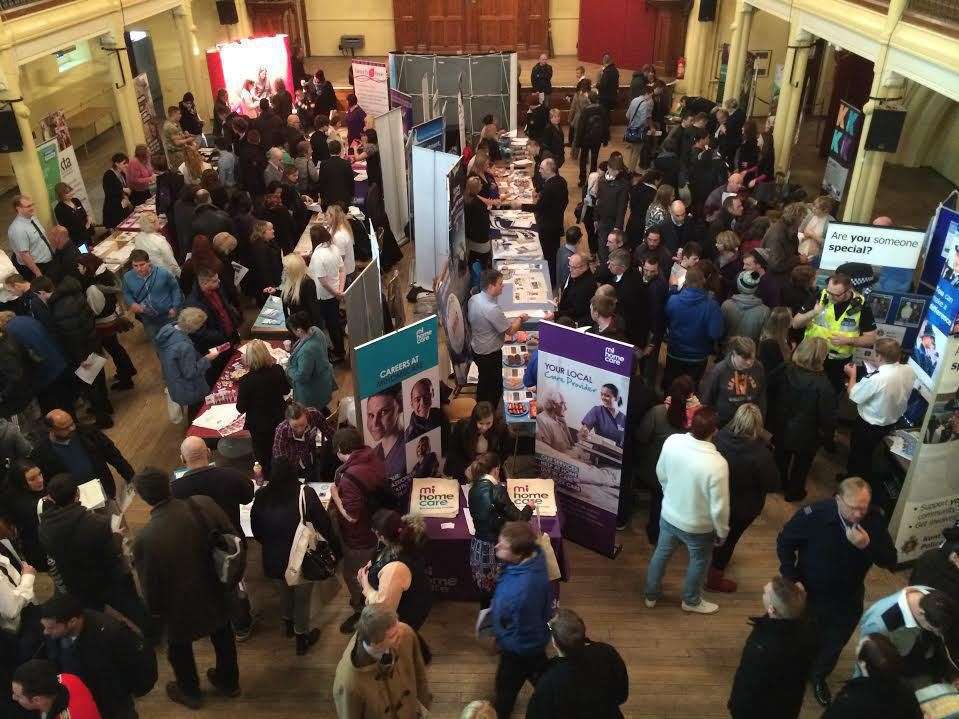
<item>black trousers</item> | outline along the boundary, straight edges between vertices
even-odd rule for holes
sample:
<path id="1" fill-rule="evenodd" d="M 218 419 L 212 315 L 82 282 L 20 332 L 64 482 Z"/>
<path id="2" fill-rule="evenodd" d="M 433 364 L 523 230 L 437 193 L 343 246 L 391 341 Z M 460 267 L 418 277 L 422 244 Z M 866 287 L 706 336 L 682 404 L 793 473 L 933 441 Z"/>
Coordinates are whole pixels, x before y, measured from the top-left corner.
<path id="1" fill-rule="evenodd" d="M 496 408 L 502 398 L 503 392 L 502 367 L 502 348 L 488 354 L 474 354 L 473 358 L 477 365 L 478 371 L 478 379 L 476 391 L 476 402 L 486 401 Z"/>
<path id="2" fill-rule="evenodd" d="M 596 257 L 598 253 L 598 240 L 597 229 L 594 217 L 594 207 L 588 207 L 584 205 L 582 216 L 582 222 L 586 230 L 588 246 L 591 254 Z"/>
<path id="3" fill-rule="evenodd" d="M 132 379 L 132 377 L 138 373 L 131 359 L 119 339 L 119 335 L 114 334 L 102 338 L 102 344 L 104 349 L 110 356 L 113 360 L 116 370 L 116 379 L 121 382 L 126 382 Z"/>
<path id="4" fill-rule="evenodd" d="M 697 386 L 705 373 L 708 362 L 708 358 L 697 361 L 682 360 L 671 356 L 667 354 L 662 383 L 662 387 L 665 392 L 669 391 L 670 386 L 674 379 L 684 374 L 689 376 Z"/>
<path id="5" fill-rule="evenodd" d="M 214 649 L 216 659 L 215 674 L 218 685 L 228 689 L 238 687 L 239 675 L 236 646 L 233 632 L 229 623 L 213 632 L 209 637 Z M 193 642 L 177 642 L 169 641 L 168 646 L 168 660 L 173 670 L 177 684 L 182 691 L 189 696 L 196 697 L 200 695 L 200 688 L 193 648 Z"/>
<path id="6" fill-rule="evenodd" d="M 588 177 L 587 166 L 587 162 L 589 165 L 589 172 L 595 172 L 597 169 L 600 144 L 588 146 L 583 146 L 580 148 L 579 163 L 579 184 L 584 185 Z"/>
<path id="7" fill-rule="evenodd" d="M 554 293 L 557 287 L 557 281 L 556 277 L 557 271 L 557 255 L 560 244 L 560 238 L 557 236 L 550 237 L 541 235 L 540 238 L 541 247 L 548 266 L 549 280 Z"/>
<path id="8" fill-rule="evenodd" d="M 872 457 L 875 450 L 885 436 L 894 428 L 894 424 L 881 426 L 873 425 L 865 421 L 857 412 L 852 428 L 849 453 L 846 472 L 847 476 L 859 476 L 871 482 Z"/>
<path id="9" fill-rule="evenodd" d="M 662 342 L 653 344 L 653 348 L 649 355 L 645 356 L 640 359 L 641 371 L 642 378 L 649 387 L 654 388 L 656 378 L 659 368 L 659 360 L 662 344 Z"/>
<path id="10" fill-rule="evenodd" d="M 495 679 L 495 697 L 494 704 L 498 719 L 510 719 L 519 691 L 528 679 L 534 686 L 544 670 L 548 661 L 545 651 L 541 651 L 533 655 L 521 655 L 506 651 L 501 652 Z"/>
<path id="11" fill-rule="evenodd" d="M 838 358 L 840 359 L 827 358 L 824 362 L 824 373 L 835 391 L 837 400 L 841 397 L 845 390 L 846 384 L 846 377 L 844 368 L 851 360 L 848 358 Z"/>
<path id="12" fill-rule="evenodd" d="M 647 538 L 651 546 L 655 547 L 657 545 L 660 531 L 660 523 L 662 504 L 664 497 L 662 486 L 654 475 L 651 479 L 646 482 L 646 486 L 650 493 L 650 500 L 648 518 L 646 529 Z"/>
<path id="13" fill-rule="evenodd" d="M 789 451 L 781 449 L 777 446 L 774 453 L 775 460 L 778 467 L 783 488 L 784 498 L 788 501 L 798 501 L 806 497 L 806 480 L 816 455 L 816 448 L 800 451 Z"/>
<path id="14" fill-rule="evenodd" d="M 255 431 L 251 431 L 251 441 L 254 458 L 254 460 L 260 463 L 262 470 L 264 479 L 268 481 L 270 477 L 271 468 L 272 452 L 275 434 L 275 427 L 274 430 L 269 432 L 259 429 Z"/>
<path id="15" fill-rule="evenodd" d="M 323 317 L 326 328 L 330 336 L 333 354 L 339 356 L 345 355 L 344 342 L 344 336 L 339 313 L 339 301 L 335 298 L 319 300 L 320 311 Z"/>
<path id="16" fill-rule="evenodd" d="M 725 541 L 721 546 L 714 548 L 712 562 L 712 567 L 723 572 L 728 565 L 732 557 L 735 548 L 738 541 L 759 515 L 755 514 L 742 517 L 730 517 L 730 529 Z"/>
<path id="17" fill-rule="evenodd" d="M 813 682 L 826 679 L 835 667 L 843 649 L 856 630 L 862 614 L 863 607 L 861 597 L 846 604 L 810 601 L 808 608 L 809 614 L 815 623 L 818 630 L 819 646 L 810 670 L 810 678 Z"/>

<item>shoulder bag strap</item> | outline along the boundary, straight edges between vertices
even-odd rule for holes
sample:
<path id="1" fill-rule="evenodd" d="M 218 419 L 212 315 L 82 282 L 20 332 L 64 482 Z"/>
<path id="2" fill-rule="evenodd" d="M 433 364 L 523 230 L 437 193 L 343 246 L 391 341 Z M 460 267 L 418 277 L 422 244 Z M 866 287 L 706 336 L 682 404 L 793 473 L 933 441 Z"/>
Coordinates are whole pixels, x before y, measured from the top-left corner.
<path id="1" fill-rule="evenodd" d="M 190 497 L 185 500 L 194 518 L 199 525 L 204 534 L 204 539 L 209 543 L 210 528 L 201 509 Z"/>

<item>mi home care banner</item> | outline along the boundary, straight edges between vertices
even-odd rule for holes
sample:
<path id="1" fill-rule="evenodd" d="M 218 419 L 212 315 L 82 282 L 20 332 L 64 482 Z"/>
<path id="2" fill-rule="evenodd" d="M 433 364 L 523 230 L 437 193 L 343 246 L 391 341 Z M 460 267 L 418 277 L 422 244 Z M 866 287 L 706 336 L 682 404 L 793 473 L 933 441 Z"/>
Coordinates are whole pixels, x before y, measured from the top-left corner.
<path id="1" fill-rule="evenodd" d="M 547 322 L 540 322 L 537 384 L 536 450 L 542 477 L 554 480 L 559 505 L 564 515 L 564 536 L 607 556 L 614 556 L 617 513 L 620 493 L 624 441 L 626 434 L 626 406 L 633 363 L 633 346 Z"/>
<path id="2" fill-rule="evenodd" d="M 440 407 L 437 319 L 434 315 L 355 348 L 354 372 L 360 413 L 358 419 L 363 431 L 366 444 L 378 452 L 384 460 L 387 477 L 396 496 L 402 499 L 409 498 L 412 478 L 433 478 L 441 476 L 443 457 L 441 442 L 442 413 Z"/>

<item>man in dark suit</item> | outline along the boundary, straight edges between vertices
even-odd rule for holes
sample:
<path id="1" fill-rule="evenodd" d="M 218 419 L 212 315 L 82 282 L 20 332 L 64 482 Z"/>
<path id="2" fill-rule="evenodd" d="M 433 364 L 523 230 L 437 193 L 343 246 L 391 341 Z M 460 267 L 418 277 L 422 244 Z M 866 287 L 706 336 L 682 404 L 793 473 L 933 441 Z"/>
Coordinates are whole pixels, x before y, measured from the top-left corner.
<path id="1" fill-rule="evenodd" d="M 596 88 L 599 95 L 599 100 L 606 110 L 609 115 L 611 115 L 617 104 L 619 84 L 619 72 L 614 63 L 611 55 L 605 54 L 603 57 L 602 66 L 597 83 Z"/>
<path id="2" fill-rule="evenodd" d="M 665 307 L 668 292 L 667 281 L 657 256 L 647 255 L 639 267 L 640 279 L 638 305 L 646 309 L 635 319 L 634 326 L 636 333 L 634 342 L 641 355 L 641 364 L 642 374 L 650 387 L 654 386 L 658 365 L 659 355 L 666 324 Z M 670 257 L 667 266 L 667 272 L 672 262 Z"/>
<path id="3" fill-rule="evenodd" d="M 630 267 L 630 256 L 628 251 L 624 249 L 618 249 L 611 252 L 608 260 L 609 282 L 615 289 L 617 301 L 616 311 L 619 316 L 628 341 L 636 346 L 641 338 L 642 326 L 647 309 L 642 305 L 642 281 L 638 273 Z"/>
<path id="4" fill-rule="evenodd" d="M 599 95 L 595 90 L 589 93 L 589 102 L 580 113 L 574 135 L 574 147 L 580 149 L 579 185 L 583 186 L 587 179 L 587 163 L 591 172 L 596 172 L 598 164 L 598 157 L 600 146 L 608 144 L 610 137 L 610 115 L 606 108 L 600 102 Z"/>
<path id="5" fill-rule="evenodd" d="M 577 252 L 569 256 L 569 276 L 564 287 L 559 288 L 561 294 L 556 316 L 569 318 L 578 326 L 590 324 L 590 301 L 595 293 L 597 285 L 595 278 L 590 270 L 587 258 Z"/>
<path id="6" fill-rule="evenodd" d="M 324 161 L 320 167 L 318 181 L 322 205 L 324 209 L 335 202 L 341 204 L 345 209 L 352 203 L 354 194 L 354 177 L 351 165 L 348 160 L 341 157 L 342 145 L 338 140 L 330 140 L 328 144 L 330 154 L 330 158 Z"/>
<path id="7" fill-rule="evenodd" d="M 662 173 L 655 169 L 646 171 L 643 175 L 633 174 L 630 181 L 629 198 L 629 218 L 626 223 L 625 232 L 630 247 L 637 247 L 644 237 L 646 213 L 656 194 L 658 187 L 662 180 Z"/>
<path id="8" fill-rule="evenodd" d="M 567 183 L 557 172 L 555 159 L 545 158 L 539 165 L 539 171 L 544 183 L 535 204 L 524 206 L 534 212 L 541 246 L 549 267 L 551 284 L 556 285 L 556 257 L 564 231 L 564 216 L 569 197 Z"/>
<path id="9" fill-rule="evenodd" d="M 537 193 L 542 193 L 545 179 L 538 170 L 543 160 L 554 157 L 548 148 L 544 146 L 540 140 L 532 138 L 528 141 L 527 150 L 528 154 L 533 163 L 532 183 L 534 188 Z"/>
<path id="10" fill-rule="evenodd" d="M 213 205 L 210 193 L 205 189 L 200 189 L 196 192 L 195 201 L 195 209 L 191 225 L 191 233 L 193 237 L 201 234 L 206 236 L 212 244 L 213 238 L 221 232 L 235 233 L 234 224 L 228 213 Z"/>

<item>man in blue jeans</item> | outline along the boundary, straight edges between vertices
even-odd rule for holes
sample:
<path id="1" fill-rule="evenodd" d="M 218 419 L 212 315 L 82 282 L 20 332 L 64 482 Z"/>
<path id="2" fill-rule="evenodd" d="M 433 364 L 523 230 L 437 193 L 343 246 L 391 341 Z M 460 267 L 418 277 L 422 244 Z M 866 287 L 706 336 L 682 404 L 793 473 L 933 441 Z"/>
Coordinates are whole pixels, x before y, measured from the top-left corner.
<path id="1" fill-rule="evenodd" d="M 690 555 L 682 595 L 682 609 L 689 613 L 712 614 L 718 611 L 718 605 L 704 600 L 701 596 L 714 544 L 721 545 L 729 533 L 729 472 L 727 463 L 711 441 L 717 429 L 717 412 L 710 407 L 702 406 L 693 417 L 689 433 L 673 435 L 666 440 L 656 469 L 664 494 L 660 524 L 660 536 L 646 574 L 645 603 L 648 608 L 654 608 L 662 593 L 662 581 L 668 561 L 680 543 L 685 544 Z"/>

